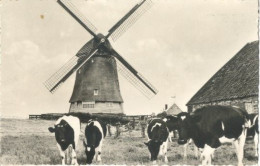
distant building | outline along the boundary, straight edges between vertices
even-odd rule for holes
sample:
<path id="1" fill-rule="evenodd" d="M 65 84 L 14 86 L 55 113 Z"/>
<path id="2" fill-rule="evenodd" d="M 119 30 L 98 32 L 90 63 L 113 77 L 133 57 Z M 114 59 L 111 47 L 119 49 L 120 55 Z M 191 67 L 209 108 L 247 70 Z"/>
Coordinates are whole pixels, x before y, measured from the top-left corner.
<path id="1" fill-rule="evenodd" d="M 176 115 L 181 112 L 183 112 L 174 102 L 173 105 L 165 110 L 168 116 L 169 115 Z"/>
<path id="2" fill-rule="evenodd" d="M 158 117 L 164 118 L 165 117 L 168 115 L 176 115 L 181 112 L 183 112 L 174 102 L 169 108 L 167 103 L 166 105 L 165 103 L 165 106 L 163 110 L 161 111 L 163 112 L 158 113 L 157 116 Z"/>
<path id="3" fill-rule="evenodd" d="M 215 74 L 210 78 L 208 82 L 191 98 L 187 104 L 188 112 L 192 112 L 196 109 L 206 105 L 227 105 L 238 106 L 246 109 L 248 113 L 258 112 L 258 96 L 259 74 L 259 41 L 255 41 L 247 44 L 231 59 Z"/>

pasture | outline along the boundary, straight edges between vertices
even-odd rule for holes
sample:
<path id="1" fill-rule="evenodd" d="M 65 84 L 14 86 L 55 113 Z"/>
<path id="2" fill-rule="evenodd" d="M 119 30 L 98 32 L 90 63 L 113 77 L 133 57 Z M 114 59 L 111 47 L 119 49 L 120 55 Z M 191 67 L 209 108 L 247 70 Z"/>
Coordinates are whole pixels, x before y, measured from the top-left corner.
<path id="1" fill-rule="evenodd" d="M 32 165 L 45 164 L 52 165 L 61 164 L 61 162 L 55 139 L 54 134 L 49 133 L 48 128 L 49 127 L 54 125 L 55 121 L 40 120 L 30 120 L 8 119 L 1 119 L 1 142 L 0 163 L 5 165 L 8 164 L 34 164 Z M 116 138 L 107 136 L 104 141 L 102 151 L 102 163 L 96 163 L 95 160 L 93 164 L 114 164 L 141 165 L 139 164 L 147 165 L 151 165 L 149 158 L 149 153 L 147 147 L 143 144 L 148 140 L 145 138 L 141 138 L 141 134 L 140 130 L 131 132 L 131 138 L 128 132 L 123 132 L 120 137 Z M 201 163 L 198 159 L 195 158 L 193 151 L 193 145 L 188 147 L 188 156 L 187 160 L 183 160 L 183 146 L 178 145 L 175 141 L 168 144 L 168 155 L 169 165 L 197 165 Z M 234 165 L 238 162 L 235 154 L 234 147 L 230 144 L 226 144 L 215 151 L 215 157 L 212 163 L 215 165 Z M 254 156 L 253 139 L 248 139 L 245 146 L 245 151 L 244 164 L 249 165 L 257 165 L 258 158 Z M 78 164 L 85 164 L 86 158 L 82 141 L 84 137 L 82 132 L 79 142 L 77 152 Z M 85 126 L 84 123 L 81 127 L 81 131 L 84 131 Z M 164 164 L 161 160 L 158 164 Z"/>

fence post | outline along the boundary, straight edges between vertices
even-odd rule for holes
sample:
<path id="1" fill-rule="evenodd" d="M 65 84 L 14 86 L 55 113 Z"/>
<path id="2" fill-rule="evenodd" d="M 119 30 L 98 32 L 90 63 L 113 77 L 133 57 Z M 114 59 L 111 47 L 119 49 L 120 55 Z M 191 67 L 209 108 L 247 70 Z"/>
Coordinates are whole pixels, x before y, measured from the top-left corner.
<path id="1" fill-rule="evenodd" d="M 112 133 L 111 135 L 111 125 L 109 124 L 107 125 L 108 131 L 108 133 L 111 138 Z"/>
<path id="2" fill-rule="evenodd" d="M 119 122 L 117 123 L 116 124 L 116 133 L 115 138 L 119 137 L 120 133 L 121 133 L 120 128 L 120 122 Z"/>

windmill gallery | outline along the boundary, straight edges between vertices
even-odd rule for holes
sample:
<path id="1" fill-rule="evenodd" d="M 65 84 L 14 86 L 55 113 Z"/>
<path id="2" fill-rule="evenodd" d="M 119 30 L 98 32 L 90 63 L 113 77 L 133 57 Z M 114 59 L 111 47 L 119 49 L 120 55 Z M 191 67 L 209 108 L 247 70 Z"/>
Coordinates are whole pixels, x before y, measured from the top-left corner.
<path id="1" fill-rule="evenodd" d="M 192 100 L 187 104 L 189 112 L 182 112 L 180 108 L 174 103 L 172 109 L 177 108 L 181 111 L 172 115 L 168 114 L 166 107 L 164 112 L 157 115 L 145 115 L 134 117 L 125 115 L 123 104 L 128 102 L 121 93 L 122 87 L 119 80 L 121 75 L 135 88 L 149 100 L 153 98 L 159 91 L 117 51 L 114 48 L 111 41 L 118 43 L 118 39 L 144 14 L 151 8 L 153 4 L 152 0 L 142 0 L 134 6 L 109 29 L 106 34 L 98 33 L 97 29 L 91 21 L 74 6 L 73 1 L 67 0 L 57 0 L 57 2 L 72 19 L 91 36 L 72 58 L 68 61 L 44 82 L 45 87 L 53 94 L 58 90 L 62 91 L 61 85 L 66 81 L 72 78 L 72 74 L 76 75 L 72 92 L 69 101 L 69 111 L 65 113 L 59 114 L 46 118 L 57 120 L 52 127 L 49 127 L 49 131 L 55 134 L 60 156 L 63 164 L 85 164 L 85 161 L 78 160 L 78 149 L 82 144 L 87 157 L 87 164 L 96 163 L 102 163 L 101 156 L 105 158 L 109 154 L 105 152 L 107 142 L 105 138 L 112 135 L 110 127 L 114 127 L 116 135 L 113 139 L 121 137 L 124 131 L 129 132 L 129 138 L 134 133 L 136 125 L 141 132 L 142 144 L 137 145 L 146 149 L 148 161 L 155 164 L 162 155 L 163 159 L 160 164 L 171 162 L 168 151 L 173 148 L 167 144 L 176 144 L 175 148 L 184 145 L 186 148 L 189 143 L 193 141 L 195 150 L 200 149 L 201 162 L 199 158 L 195 158 L 204 165 L 210 165 L 215 162 L 214 151 L 225 143 L 234 143 L 237 157 L 238 165 L 243 165 L 244 151 L 244 145 L 247 146 L 246 139 L 250 138 L 251 144 L 258 144 L 258 105 L 256 87 L 259 83 L 258 78 L 258 71 L 259 61 L 256 57 L 259 53 L 258 48 L 259 42 L 257 41 L 247 44 L 233 59 L 246 59 L 247 65 L 253 68 L 254 72 L 251 72 L 243 68 L 244 64 L 231 65 L 230 61 L 221 69 L 208 81 L 207 85 L 213 83 L 208 89 L 203 88 L 210 98 L 205 96 L 195 98 L 202 102 L 191 102 Z M 254 85 L 250 86 L 251 84 L 246 81 L 238 81 L 246 85 L 240 85 L 240 91 L 244 96 L 226 98 L 222 97 L 220 101 L 217 94 L 221 95 L 221 88 L 212 81 L 216 76 L 218 84 L 223 84 L 228 87 L 227 84 L 233 85 L 232 80 L 227 81 L 224 84 L 222 80 L 228 80 L 231 76 L 226 77 L 228 74 L 237 75 L 235 67 L 239 68 L 239 72 L 243 73 L 240 79 L 254 80 Z M 253 94 L 245 93 L 244 86 L 253 89 Z M 78 122 L 84 124 L 85 132 L 82 136 L 82 128 Z M 258 154 L 258 149 L 256 145 L 253 150 L 256 157 Z M 174 132 L 174 138 L 170 137 L 170 132 Z M 211 93 L 216 86 L 217 92 Z M 251 135 L 246 135 L 249 128 Z M 232 87 L 232 92 L 237 90 Z M 226 96 L 231 93 L 226 91 Z M 148 141 L 143 141 L 148 136 Z M 103 11 L 98 14 L 106 14 Z M 184 154 L 185 158 L 187 159 L 187 154 Z M 144 61 L 143 64 L 150 62 Z M 149 27 L 151 30 L 155 27 Z M 200 94 L 201 90 L 196 94 Z M 246 106 L 244 100 L 246 100 Z"/>

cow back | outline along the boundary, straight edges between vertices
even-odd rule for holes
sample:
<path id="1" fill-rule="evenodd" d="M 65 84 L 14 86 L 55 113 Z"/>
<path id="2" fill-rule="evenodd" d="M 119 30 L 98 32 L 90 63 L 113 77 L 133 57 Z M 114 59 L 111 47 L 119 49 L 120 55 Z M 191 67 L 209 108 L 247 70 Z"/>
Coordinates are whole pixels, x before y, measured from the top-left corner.
<path id="1" fill-rule="evenodd" d="M 97 121 L 90 121 L 87 125 L 85 129 L 85 134 L 86 142 L 88 146 L 92 146 L 96 148 L 97 147 L 99 146 L 100 142 L 103 138 L 105 136 L 103 132 L 103 128 L 101 124 Z"/>
<path id="2" fill-rule="evenodd" d="M 219 137 L 219 136 L 224 135 L 229 138 L 233 137 L 233 138 L 237 137 L 241 134 L 242 130 L 242 126 L 247 122 L 248 116 L 247 112 L 241 109 L 236 107 L 226 106 L 207 106 L 199 109 L 195 111 L 191 114 L 192 119 L 194 120 L 199 129 L 205 133 L 211 133 Z"/>
<path id="3" fill-rule="evenodd" d="M 169 132 L 165 122 L 163 120 L 159 119 L 155 119 L 151 121 L 148 126 L 147 131 L 149 139 L 164 142 L 166 141 L 169 135 Z"/>

